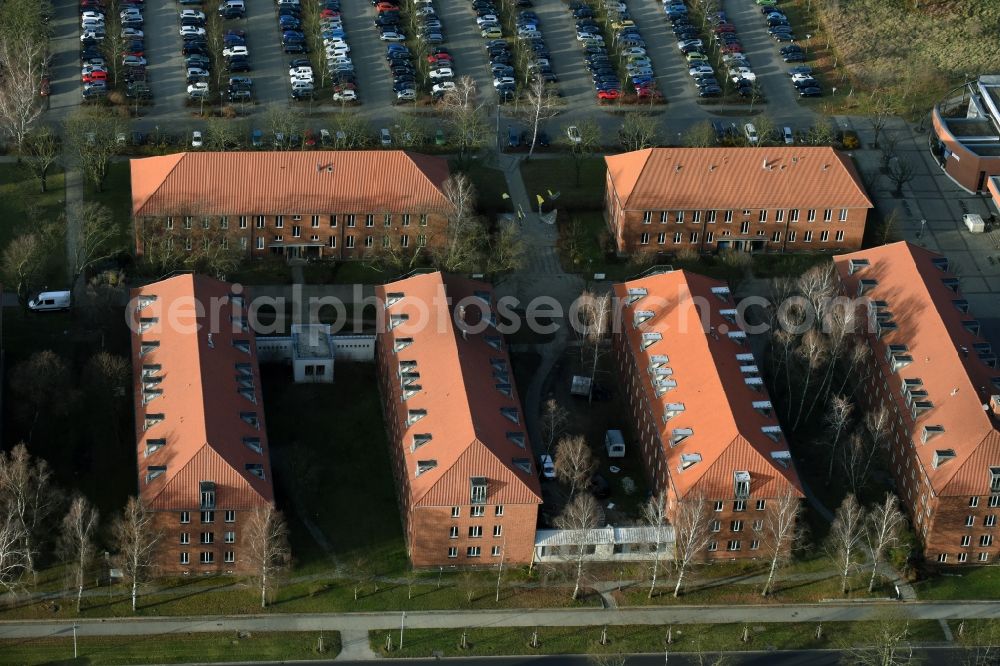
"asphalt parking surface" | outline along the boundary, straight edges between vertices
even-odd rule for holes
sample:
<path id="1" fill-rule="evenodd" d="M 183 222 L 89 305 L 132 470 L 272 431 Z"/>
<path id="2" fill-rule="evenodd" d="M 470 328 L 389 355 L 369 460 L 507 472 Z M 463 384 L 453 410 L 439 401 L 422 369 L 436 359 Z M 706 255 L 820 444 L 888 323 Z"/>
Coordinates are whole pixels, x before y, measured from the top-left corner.
<path id="1" fill-rule="evenodd" d="M 359 98 L 363 108 L 372 107 L 384 108 L 394 104 L 395 98 L 392 89 L 392 82 L 385 58 L 386 43 L 379 40 L 379 34 L 373 23 L 375 12 L 369 0 L 342 0 L 341 7 L 346 40 L 351 49 L 350 55 L 353 63 L 359 90 Z M 317 58 L 325 56 L 320 53 L 314 54 Z M 304 0 L 310 2 L 316 0 Z"/>
<path id="2" fill-rule="evenodd" d="M 172 0 L 152 0 L 143 4 L 145 58 L 147 62 L 147 73 L 153 95 L 153 115 L 175 117 L 186 111 L 185 104 L 187 100 L 185 59 L 181 52 L 182 40 L 179 34 L 179 13 L 181 6 Z"/>
<path id="3" fill-rule="evenodd" d="M 676 40 L 658 0 L 624 0 L 646 43 L 647 54 L 652 61 L 658 89 L 669 104 L 673 105 L 684 102 L 694 105 L 698 99 L 695 93 L 695 88 L 688 74 L 688 67 L 683 55 L 676 47 Z"/>
<path id="4" fill-rule="evenodd" d="M 240 29 L 245 30 L 252 71 L 247 74 L 253 78 L 255 99 L 262 108 L 274 104 L 287 105 L 290 100 L 290 85 L 288 75 L 288 60 L 300 56 L 284 54 L 281 47 L 281 31 L 279 30 L 276 5 L 274 0 L 247 0 L 246 5 L 247 10 L 245 19 L 224 21 L 225 29 Z M 213 11 L 217 9 L 217 3 L 209 7 Z"/>
<path id="5" fill-rule="evenodd" d="M 480 34 L 471 0 L 434 0 L 434 5 L 444 28 L 445 46 L 453 56 L 457 66 L 456 77 L 471 76 L 476 83 L 481 100 L 492 102 L 496 99 L 487 55 L 485 49 L 485 41 Z M 501 0 L 495 0 L 499 6 Z"/>
<path id="6" fill-rule="evenodd" d="M 55 3 L 53 16 L 50 22 L 52 37 L 50 43 L 51 57 L 49 66 L 50 82 L 50 95 L 48 100 L 49 118 L 53 123 L 61 120 L 80 105 L 82 88 L 79 58 L 80 18 L 76 2 Z"/>
<path id="7" fill-rule="evenodd" d="M 575 23 L 567 3 L 560 0 L 534 0 L 533 11 L 538 15 L 543 38 L 551 56 L 550 60 L 554 72 L 558 78 L 558 89 L 561 97 L 569 110 L 595 104 L 595 93 L 589 72 L 586 68 L 580 43 L 576 40 Z M 555 137 L 555 132 L 550 132 L 551 136 Z"/>

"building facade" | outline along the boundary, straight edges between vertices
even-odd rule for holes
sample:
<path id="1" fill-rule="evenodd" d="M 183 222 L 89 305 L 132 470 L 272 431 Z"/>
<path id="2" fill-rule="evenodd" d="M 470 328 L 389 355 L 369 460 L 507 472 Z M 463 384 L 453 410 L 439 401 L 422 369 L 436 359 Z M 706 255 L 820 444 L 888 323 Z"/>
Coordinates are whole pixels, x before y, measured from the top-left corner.
<path id="1" fill-rule="evenodd" d="M 445 159 L 401 151 L 194 152 L 131 160 L 132 212 L 137 253 L 150 257 L 188 253 L 232 251 L 250 257 L 277 255 L 300 258 L 357 259 L 388 252 L 407 254 L 426 250 L 443 241 L 450 204 L 442 189 L 450 173 Z"/>
<path id="2" fill-rule="evenodd" d="M 740 327 L 735 303 L 725 283 L 684 271 L 670 271 L 615 285 L 616 318 L 613 336 L 613 354 L 630 418 L 639 442 L 650 486 L 654 493 L 665 493 L 671 522 L 683 502 L 695 498 L 707 499 L 711 537 L 705 554 L 707 558 L 750 558 L 766 556 L 765 518 L 778 499 L 790 494 L 802 498 L 801 486 L 788 448 L 745 333 Z"/>
<path id="3" fill-rule="evenodd" d="M 899 499 L 907 509 L 928 560 L 946 564 L 995 562 L 1000 546 L 996 524 L 1000 509 L 1000 374 L 994 349 L 980 334 L 980 328 L 960 290 L 960 279 L 951 271 L 947 258 L 904 241 L 834 258 L 843 295 L 859 299 L 866 316 L 866 336 L 873 353 L 862 393 L 869 409 L 884 407 L 892 418 L 888 458 Z"/>
<path id="4" fill-rule="evenodd" d="M 206 277 L 184 274 L 133 290 L 129 314 L 132 331 L 132 356 L 139 497 L 153 513 L 155 527 L 161 534 L 154 559 L 159 572 L 167 574 L 240 572 L 249 566 L 241 557 L 241 534 L 251 511 L 273 503 L 272 479 L 254 335 L 247 322 L 242 295 L 231 293 L 230 285 Z"/>
<path id="5" fill-rule="evenodd" d="M 435 273 L 421 274 L 376 288 L 381 320 L 376 340 L 376 361 L 401 515 L 409 555 L 414 567 L 447 566 L 489 566 L 499 562 L 524 564 L 531 562 L 541 489 L 504 339 L 496 329 L 493 292 L 488 284 Z"/>
<path id="6" fill-rule="evenodd" d="M 606 157 L 605 217 L 615 249 L 622 254 L 649 253 L 675 253 L 689 248 L 704 254 L 726 249 L 753 252 L 830 252 L 860 248 L 871 202 L 849 157 L 829 147 L 779 147 L 743 148 L 653 148 Z"/>
<path id="7" fill-rule="evenodd" d="M 964 86 L 962 97 L 935 106 L 932 112 L 933 137 L 932 148 L 942 168 L 958 185 L 973 193 L 987 193 L 989 177 L 1000 176 L 1000 75 L 984 75 Z M 1000 201 L 994 193 L 994 202 Z"/>

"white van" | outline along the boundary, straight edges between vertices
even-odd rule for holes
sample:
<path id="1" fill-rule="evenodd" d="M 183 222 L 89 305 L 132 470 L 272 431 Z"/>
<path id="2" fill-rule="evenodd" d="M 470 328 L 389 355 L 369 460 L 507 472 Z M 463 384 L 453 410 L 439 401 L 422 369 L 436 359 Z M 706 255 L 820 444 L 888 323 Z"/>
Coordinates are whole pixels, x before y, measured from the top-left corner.
<path id="1" fill-rule="evenodd" d="M 605 437 L 606 454 L 610 458 L 621 458 L 625 457 L 625 444 L 622 432 L 619 430 L 607 430 Z"/>
<path id="2" fill-rule="evenodd" d="M 749 144 L 753 145 L 757 144 L 759 139 L 757 131 L 755 127 L 752 123 L 748 123 L 744 125 L 744 133 Z"/>
<path id="3" fill-rule="evenodd" d="M 50 292 L 41 292 L 35 298 L 30 300 L 28 306 L 32 311 L 51 311 L 68 310 L 71 305 L 71 291 L 52 291 Z"/>

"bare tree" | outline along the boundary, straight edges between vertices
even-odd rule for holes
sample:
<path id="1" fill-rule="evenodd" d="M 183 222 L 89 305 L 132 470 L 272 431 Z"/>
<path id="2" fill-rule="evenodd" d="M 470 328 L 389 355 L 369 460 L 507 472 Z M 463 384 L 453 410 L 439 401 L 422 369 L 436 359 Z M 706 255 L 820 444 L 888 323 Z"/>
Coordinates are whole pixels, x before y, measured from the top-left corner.
<path id="1" fill-rule="evenodd" d="M 837 458 L 837 450 L 840 438 L 844 430 L 850 421 L 854 407 L 848 398 L 836 394 L 831 400 L 830 406 L 825 419 L 828 428 L 833 431 L 833 438 L 830 447 L 830 460 L 828 471 L 827 484 L 832 478 L 834 463 Z"/>
<path id="2" fill-rule="evenodd" d="M 460 154 L 460 162 L 464 162 L 467 157 L 483 148 L 494 134 L 487 120 L 487 103 L 479 99 L 476 84 L 471 76 L 463 76 L 456 81 L 454 89 L 446 92 L 438 105 L 446 124 L 450 127 L 452 136 Z"/>
<path id="3" fill-rule="evenodd" d="M 859 319 L 858 311 L 853 302 L 823 305 L 824 310 L 822 318 L 823 326 L 827 333 L 829 362 L 825 373 L 805 415 L 807 421 L 817 406 L 826 403 L 834 378 L 834 372 L 838 366 L 841 359 L 851 348 L 859 345 L 853 344 Z"/>
<path id="4" fill-rule="evenodd" d="M 893 110 L 891 101 L 888 95 L 878 90 L 874 90 L 871 95 L 871 103 L 870 112 L 868 119 L 873 132 L 873 148 L 879 148 L 879 138 L 888 121 L 893 115 Z"/>
<path id="5" fill-rule="evenodd" d="M 522 103 L 519 107 L 520 114 L 531 127 L 531 140 L 527 159 L 531 158 L 537 143 L 537 138 L 540 127 L 547 121 L 557 116 L 561 109 L 559 98 L 555 95 L 542 77 L 537 77 L 535 81 L 529 84 Z"/>
<path id="6" fill-rule="evenodd" d="M 77 594 L 77 614 L 81 611 L 82 596 L 87 573 L 93 561 L 95 550 L 94 539 L 99 517 L 98 512 L 83 495 L 78 494 L 73 497 L 66 514 L 63 518 L 58 550 L 69 568 Z"/>
<path id="7" fill-rule="evenodd" d="M 846 594 L 849 590 L 848 580 L 852 572 L 858 565 L 857 559 L 865 534 L 865 522 L 866 518 L 864 508 L 857 500 L 853 494 L 848 494 L 836 512 L 828 538 L 828 550 L 837 567 L 841 577 L 841 591 Z"/>
<path id="8" fill-rule="evenodd" d="M 814 324 L 822 323 L 826 315 L 829 301 L 839 290 L 839 282 L 832 262 L 825 262 L 811 267 L 796 279 L 795 284 L 799 291 L 811 304 Z"/>
<path id="9" fill-rule="evenodd" d="M 20 525 L 15 515 L 9 507 L 3 507 L 3 512 L 0 516 L 0 587 L 10 593 L 14 594 L 21 591 L 23 587 L 22 582 L 24 575 L 28 572 L 24 541 Z"/>
<path id="10" fill-rule="evenodd" d="M 353 582 L 353 589 L 354 601 L 357 602 L 361 591 L 367 583 L 375 577 L 369 559 L 363 556 L 358 556 L 352 561 L 351 568 L 351 578 Z"/>
<path id="11" fill-rule="evenodd" d="M 220 117 L 211 117 L 206 120 L 204 139 L 204 143 L 210 150 L 225 151 L 238 149 L 245 134 L 245 127 L 242 122 Z M 320 57 L 319 61 L 324 60 Z"/>
<path id="12" fill-rule="evenodd" d="M 355 111 L 345 111 L 337 114 L 334 120 L 334 125 L 343 138 L 338 137 L 337 149 L 357 149 L 369 146 L 374 142 L 374 134 L 372 126 L 367 117 Z"/>
<path id="13" fill-rule="evenodd" d="M 83 173 L 92 183 L 98 192 L 102 191 L 111 158 L 118 153 L 121 147 L 117 137 L 128 130 L 127 122 L 117 117 L 95 110 L 80 110 L 76 111 L 65 120 L 63 136 Z"/>
<path id="14" fill-rule="evenodd" d="M 160 536 L 154 528 L 153 515 L 139 498 L 130 496 L 121 516 L 117 517 L 113 525 L 113 534 L 118 547 L 117 561 L 131 584 L 131 605 L 133 614 L 137 608 L 138 586 L 150 575 L 153 565 L 153 558 Z"/>
<path id="15" fill-rule="evenodd" d="M 900 531 L 905 523 L 905 516 L 899 508 L 897 497 L 890 492 L 886 492 L 883 502 L 872 508 L 867 517 L 867 529 L 866 534 L 872 570 L 868 588 L 869 593 L 874 590 L 878 568 L 887 551 L 892 548 L 898 543 Z"/>
<path id="16" fill-rule="evenodd" d="M 562 141 L 569 150 L 573 162 L 575 177 L 575 185 L 579 187 L 584 163 L 600 147 L 602 140 L 602 132 L 600 127 L 594 120 L 586 119 L 577 123 L 577 134 L 575 138 L 569 138 L 565 130 Z"/>
<path id="17" fill-rule="evenodd" d="M 496 230 L 488 236 L 485 257 L 485 263 L 488 271 L 492 273 L 510 272 L 516 270 L 524 265 L 526 253 L 526 245 L 518 224 L 510 220 L 498 222 Z"/>
<path id="18" fill-rule="evenodd" d="M 908 666 L 919 662 L 913 653 L 913 647 L 909 640 L 909 632 L 908 621 L 897 612 L 887 611 L 865 623 L 869 633 L 861 645 L 855 644 L 846 646 L 849 663 L 859 666 Z"/>
<path id="19" fill-rule="evenodd" d="M 0 39 L 0 71 L 4 72 L 0 80 L 0 125 L 19 150 L 43 111 L 38 93 L 45 64 L 46 41 L 26 34 L 6 35 Z"/>
<path id="20" fill-rule="evenodd" d="M 39 423 L 43 415 L 62 415 L 68 412 L 76 397 L 73 382 L 68 366 L 60 356 L 48 349 L 34 354 L 13 367 L 11 374 L 11 382 L 12 390 L 18 399 L 15 406 L 16 411 L 28 427 L 28 442 L 32 440 L 35 428 Z"/>
<path id="21" fill-rule="evenodd" d="M 457 173 L 445 181 L 443 188 L 445 196 L 449 202 L 448 221 L 444 243 L 435 248 L 434 257 L 436 264 L 443 270 L 451 272 L 470 269 L 477 264 L 484 239 L 484 230 L 482 222 L 475 214 L 476 190 L 470 179 L 464 173 Z"/>
<path id="22" fill-rule="evenodd" d="M 26 308 L 30 296 L 40 285 L 50 251 L 52 247 L 50 243 L 51 235 L 41 232 L 31 232 L 16 237 L 9 242 L 2 255 L 2 273 L 7 284 L 14 287 L 21 305 Z"/>
<path id="23" fill-rule="evenodd" d="M 79 222 L 79 235 L 75 247 L 73 274 L 78 275 L 95 263 L 113 256 L 119 251 L 124 249 L 120 243 L 121 235 L 115 224 L 111 211 L 101 203 L 91 201 L 75 204 L 75 213 Z"/>
<path id="24" fill-rule="evenodd" d="M 23 550 L 26 569 L 33 578 L 36 574 L 35 562 L 43 536 L 50 531 L 46 521 L 55 509 L 59 499 L 59 494 L 53 483 L 52 474 L 46 461 L 32 457 L 24 443 L 19 443 L 7 454 L 0 454 L 0 500 L 9 508 L 18 524 L 24 545 Z"/>
<path id="25" fill-rule="evenodd" d="M 796 353 L 805 361 L 805 378 L 798 410 L 793 426 L 793 430 L 798 428 L 809 393 L 810 385 L 815 374 L 827 360 L 828 352 L 828 344 L 822 333 L 812 328 L 804 334 Z"/>
<path id="26" fill-rule="evenodd" d="M 243 544 L 247 559 L 259 582 L 261 593 L 261 607 L 266 608 L 270 586 L 274 586 L 275 577 L 290 564 L 290 551 L 288 543 L 288 528 L 281 513 L 270 504 L 252 511 L 244 528 L 243 537 Z"/>
<path id="27" fill-rule="evenodd" d="M 42 193 L 47 192 L 47 179 L 50 169 L 59 161 L 60 155 L 58 136 L 47 126 L 41 126 L 27 134 L 22 144 L 23 162 L 30 170 L 38 182 Z"/>
<path id="28" fill-rule="evenodd" d="M 680 596 L 684 578 L 688 570 L 704 552 L 711 538 L 707 500 L 702 495 L 688 497 L 678 503 L 678 507 L 673 522 L 675 533 L 675 565 L 677 569 L 677 579 L 674 590 L 674 597 Z"/>
<path id="29" fill-rule="evenodd" d="M 653 147 L 659 143 L 659 136 L 658 123 L 656 117 L 639 112 L 630 112 L 625 115 L 619 135 L 621 140 L 622 147 L 627 151 L 635 151 Z"/>
<path id="30" fill-rule="evenodd" d="M 543 408 L 541 429 L 546 453 L 550 453 L 553 445 L 556 441 L 563 433 L 569 417 L 569 412 L 554 399 L 548 399 Z"/>
<path id="31" fill-rule="evenodd" d="M 583 435 L 563 437 L 557 444 L 554 462 L 555 470 L 558 479 L 570 487 L 570 497 L 575 496 L 581 489 L 585 488 L 596 468 L 597 463 Z"/>
<path id="32" fill-rule="evenodd" d="M 856 493 L 863 487 L 867 472 L 875 453 L 875 448 L 871 440 L 862 433 L 856 431 L 851 433 L 841 451 L 840 461 L 841 471 L 851 490 Z"/>
<path id="33" fill-rule="evenodd" d="M 603 346 L 611 324 L 612 301 L 610 291 L 600 296 L 586 290 L 581 296 L 581 314 L 585 320 L 584 341 L 584 348 L 590 360 L 590 387 L 588 395 L 588 401 L 592 401 L 593 387 L 600 358 L 603 353 Z"/>
<path id="34" fill-rule="evenodd" d="M 654 557 L 652 569 L 651 584 L 648 598 L 652 598 L 656 586 L 662 554 L 661 550 L 664 545 L 663 540 L 663 531 L 669 522 L 666 493 L 662 492 L 650 498 L 642 507 L 642 517 L 644 522 L 654 530 Z"/>
<path id="35" fill-rule="evenodd" d="M 710 122 L 706 120 L 695 124 L 689 127 L 683 135 L 683 145 L 689 147 L 709 147 L 715 145 L 717 141 L 715 132 Z"/>
<path id="36" fill-rule="evenodd" d="M 897 196 L 902 196 L 902 189 L 904 185 L 912 180 L 916 175 L 914 166 L 912 162 L 897 155 L 890 160 L 887 176 L 895 185 L 894 195 Z"/>
<path id="37" fill-rule="evenodd" d="M 800 537 L 800 533 L 798 523 L 801 511 L 799 497 L 789 488 L 780 496 L 769 502 L 764 521 L 764 532 L 769 561 L 768 575 L 761 593 L 764 597 L 772 592 L 780 566 L 790 559 L 792 549 Z"/>
<path id="38" fill-rule="evenodd" d="M 573 600 L 578 598 L 584 571 L 586 551 L 585 536 L 604 521 L 604 514 L 603 510 L 595 498 L 588 493 L 582 493 L 577 495 L 567 504 L 562 513 L 555 521 L 557 528 L 565 530 L 576 530 L 579 537 L 579 543 L 574 545 L 575 567 L 576 571 L 574 589 L 572 595 Z"/>

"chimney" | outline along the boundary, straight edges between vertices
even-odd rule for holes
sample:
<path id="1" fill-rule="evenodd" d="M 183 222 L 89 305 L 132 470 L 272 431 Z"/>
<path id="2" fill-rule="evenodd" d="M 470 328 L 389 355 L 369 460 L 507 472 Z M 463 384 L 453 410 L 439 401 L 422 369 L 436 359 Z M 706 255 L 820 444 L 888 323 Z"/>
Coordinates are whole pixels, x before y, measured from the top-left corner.
<path id="1" fill-rule="evenodd" d="M 765 157 L 763 160 L 762 168 L 766 170 L 769 169 L 767 158 Z"/>

